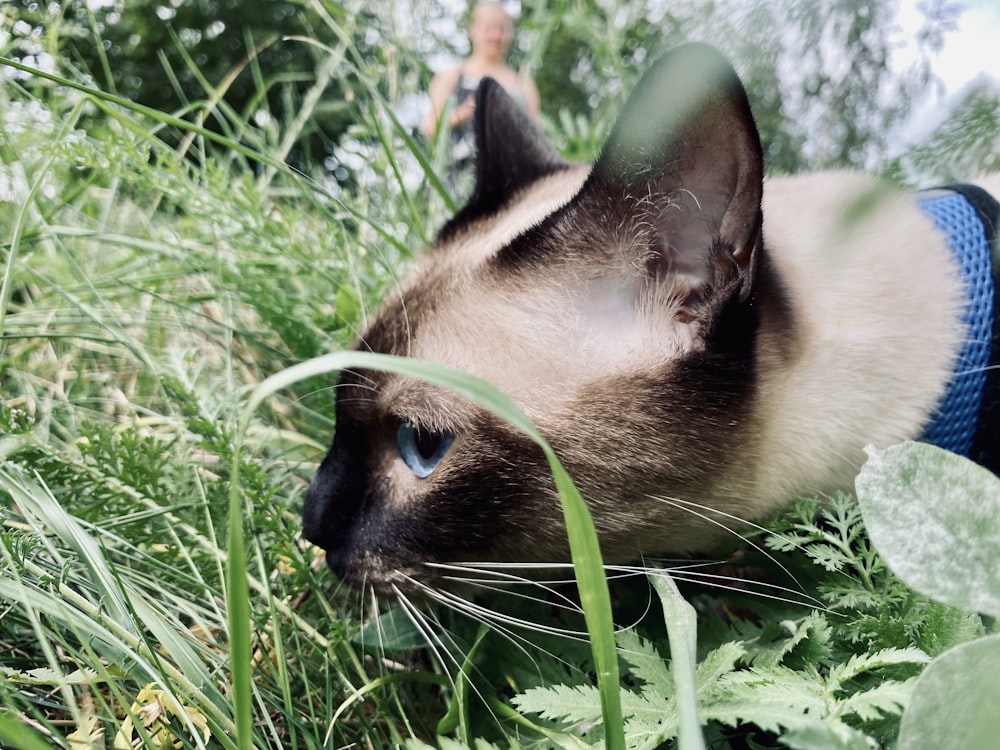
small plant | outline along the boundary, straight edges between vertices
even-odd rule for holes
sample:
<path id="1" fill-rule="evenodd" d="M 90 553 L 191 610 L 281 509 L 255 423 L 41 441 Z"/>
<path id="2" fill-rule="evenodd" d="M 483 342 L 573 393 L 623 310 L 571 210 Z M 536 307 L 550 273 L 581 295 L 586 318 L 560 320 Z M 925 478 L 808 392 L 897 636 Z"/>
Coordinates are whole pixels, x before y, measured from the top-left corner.
<path id="1" fill-rule="evenodd" d="M 242 65 L 252 82 L 246 111 L 226 102 L 227 77 L 211 81 L 180 48 L 168 60 L 186 65 L 181 109 L 165 113 L 116 96 L 62 44 L 91 45 L 99 65 L 105 46 L 84 2 L 59 5 L 4 4 L 0 11 L 0 522 L 0 745 L 19 748 L 164 747 L 205 748 L 454 747 L 871 747 L 974 747 L 978 737 L 994 735 L 997 660 L 997 481 L 954 457 L 911 445 L 873 456 L 853 497 L 803 501 L 708 564 L 686 561 L 607 573 L 618 629 L 613 628 L 591 548 L 582 595 L 568 582 L 510 589 L 452 606 L 391 610 L 339 585 L 300 536 L 301 496 L 333 428 L 330 368 L 351 359 L 288 368 L 349 346 L 368 311 L 395 283 L 402 261 L 427 242 L 453 205 L 429 155 L 408 130 L 403 104 L 426 84 L 425 40 L 387 36 L 398 4 L 384 3 L 388 22 L 364 4 L 308 4 L 327 46 L 303 39 L 249 40 Z M 566 5 L 573 18 L 527 2 L 521 29 L 537 43 L 522 53 L 536 63 L 548 47 L 584 51 L 573 90 L 600 90 L 609 107 L 654 48 L 660 26 L 671 39 L 712 20 L 698 9 L 676 6 L 630 31 L 608 9 Z M 264 75 L 253 54 L 306 44 L 316 69 L 295 82 L 296 109 L 285 118 L 268 104 L 289 82 Z M 542 123 L 572 155 L 591 156 L 611 120 L 566 109 Z M 323 143 L 320 108 L 350 122 L 330 148 L 330 170 L 296 171 L 284 166 L 302 135 Z M 774 25 L 762 5 L 748 48 Z M 608 19 L 608 33 L 594 39 L 594 12 Z M 414 9 L 440 20 L 449 14 L 432 3 Z M 778 89 L 765 75 L 754 78 L 763 94 Z M 771 131 L 784 126 L 772 95 Z M 571 524 L 579 542 L 589 531 L 585 519 Z M 635 5 L 627 18 L 645 18 L 648 9 Z M 773 143 L 801 141 L 796 129 Z"/>
<path id="2" fill-rule="evenodd" d="M 1000 613 L 1000 579 L 997 564 L 1000 554 L 1000 478 L 965 459 L 928 445 L 911 443 L 872 453 L 857 483 L 858 497 L 873 541 L 897 575 L 916 590 L 948 605 L 987 616 L 991 632 Z M 900 746 L 918 750 L 951 746 L 969 748 L 990 748 L 1000 731 L 1000 719 L 994 709 L 1000 697 L 996 671 L 1000 664 L 1000 637 L 994 632 L 988 636 L 942 649 L 916 682 L 913 696 L 900 727 Z M 939 719 L 948 716 L 947 724 Z"/>

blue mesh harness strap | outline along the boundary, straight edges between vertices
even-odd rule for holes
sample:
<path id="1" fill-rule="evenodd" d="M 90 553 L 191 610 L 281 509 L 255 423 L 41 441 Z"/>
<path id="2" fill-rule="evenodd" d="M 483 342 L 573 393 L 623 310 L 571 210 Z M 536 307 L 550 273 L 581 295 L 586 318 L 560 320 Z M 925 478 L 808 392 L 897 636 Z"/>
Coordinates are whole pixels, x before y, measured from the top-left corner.
<path id="1" fill-rule="evenodd" d="M 966 289 L 966 305 L 962 319 L 966 327 L 966 339 L 956 360 L 951 381 L 921 439 L 956 453 L 970 457 L 996 472 L 1000 469 L 1000 338 L 996 334 L 1000 320 L 1000 265 L 998 261 L 997 228 L 1000 223 L 1000 204 L 980 188 L 970 185 L 951 185 L 946 188 L 922 193 L 918 205 L 946 237 L 959 265 L 961 277 Z"/>

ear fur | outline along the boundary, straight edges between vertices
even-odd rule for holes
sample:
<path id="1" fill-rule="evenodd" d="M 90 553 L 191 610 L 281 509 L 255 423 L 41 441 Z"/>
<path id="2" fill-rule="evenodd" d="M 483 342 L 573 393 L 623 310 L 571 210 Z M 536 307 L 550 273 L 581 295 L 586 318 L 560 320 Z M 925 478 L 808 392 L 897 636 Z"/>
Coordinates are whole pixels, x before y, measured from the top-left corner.
<path id="1" fill-rule="evenodd" d="M 569 166 L 558 154 L 527 114 L 493 78 L 484 78 L 477 89 L 475 112 L 476 160 L 476 180 L 474 189 L 467 203 L 445 226 L 440 233 L 442 237 L 455 229 L 476 219 L 494 214 L 517 192 L 539 179 Z"/>
<path id="2" fill-rule="evenodd" d="M 762 149 L 745 92 L 734 70 L 718 52 L 706 45 L 690 43 L 665 55 L 644 75 L 620 117 L 579 197 L 585 214 L 602 213 L 606 221 L 643 229 L 641 237 L 628 240 L 638 244 L 634 262 L 643 264 L 651 278 L 680 277 L 689 285 L 688 306 L 696 309 L 724 288 L 744 301 L 750 294 L 761 243 Z"/>

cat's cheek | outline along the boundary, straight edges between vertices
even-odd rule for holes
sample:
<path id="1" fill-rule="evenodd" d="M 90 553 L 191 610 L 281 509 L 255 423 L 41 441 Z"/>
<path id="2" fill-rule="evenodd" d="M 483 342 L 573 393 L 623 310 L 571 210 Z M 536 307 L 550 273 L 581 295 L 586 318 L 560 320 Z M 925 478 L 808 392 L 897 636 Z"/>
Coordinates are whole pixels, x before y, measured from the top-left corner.
<path id="1" fill-rule="evenodd" d="M 380 491 L 382 507 L 394 517 L 420 515 L 424 499 L 435 487 L 439 487 L 442 476 L 446 473 L 440 469 L 434 471 L 430 476 L 423 478 L 417 476 L 405 463 L 398 455 L 384 463 Z"/>

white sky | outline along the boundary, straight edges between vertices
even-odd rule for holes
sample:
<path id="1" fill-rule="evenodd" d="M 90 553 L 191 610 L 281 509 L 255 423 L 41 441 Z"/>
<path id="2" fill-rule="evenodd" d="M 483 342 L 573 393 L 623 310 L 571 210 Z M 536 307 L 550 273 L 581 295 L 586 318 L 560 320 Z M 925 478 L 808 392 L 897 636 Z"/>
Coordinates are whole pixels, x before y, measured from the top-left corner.
<path id="1" fill-rule="evenodd" d="M 945 47 L 937 61 L 937 72 L 944 80 L 950 91 L 955 92 L 979 74 L 985 73 L 1000 81 L 1000 3 L 995 0 L 966 0 L 963 4 L 967 8 L 959 18 L 957 31 L 948 35 Z M 904 5 L 913 6 L 913 0 L 907 0 Z"/>
<path id="2" fill-rule="evenodd" d="M 944 92 L 930 92 L 928 99 L 917 107 L 911 120 L 903 129 L 904 138 L 916 139 L 924 136 L 945 118 L 954 99 L 969 82 L 984 74 L 994 79 L 1000 86 L 1000 0 L 962 0 L 961 5 L 965 7 L 958 20 L 958 29 L 946 34 L 943 51 L 931 59 L 933 71 L 943 84 Z M 914 32 L 920 25 L 919 0 L 903 0 L 900 4 L 899 23 L 904 30 Z M 908 58 L 906 49 L 900 52 L 900 62 Z"/>

